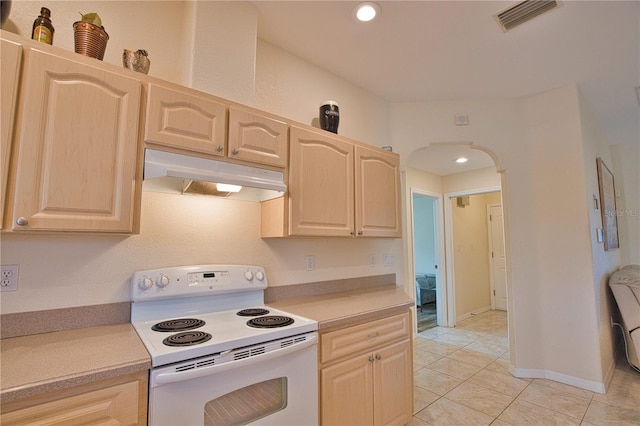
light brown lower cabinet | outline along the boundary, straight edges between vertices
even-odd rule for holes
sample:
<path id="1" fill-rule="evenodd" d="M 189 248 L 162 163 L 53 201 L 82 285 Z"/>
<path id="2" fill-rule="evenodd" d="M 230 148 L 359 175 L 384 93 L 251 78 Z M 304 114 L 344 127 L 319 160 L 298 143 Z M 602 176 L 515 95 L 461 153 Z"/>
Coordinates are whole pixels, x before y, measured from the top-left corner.
<path id="1" fill-rule="evenodd" d="M 106 426 L 127 425 L 146 425 L 147 415 L 147 394 L 148 376 L 147 372 L 141 372 L 107 380 L 9 402 L 2 405 L 2 413 L 0 417 L 0 423 L 4 426 L 31 425 L 102 425 Z"/>
<path id="2" fill-rule="evenodd" d="M 320 400 L 322 425 L 404 425 L 411 420 L 413 408 L 413 392 L 411 322 L 409 313 L 403 313 L 362 324 L 321 334 Z"/>

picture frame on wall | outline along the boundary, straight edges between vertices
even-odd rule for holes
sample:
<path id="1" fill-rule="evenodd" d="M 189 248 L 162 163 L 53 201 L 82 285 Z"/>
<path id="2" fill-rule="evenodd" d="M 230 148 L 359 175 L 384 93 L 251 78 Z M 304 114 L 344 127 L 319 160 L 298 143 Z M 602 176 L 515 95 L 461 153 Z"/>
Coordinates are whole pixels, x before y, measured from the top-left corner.
<path id="1" fill-rule="evenodd" d="M 604 237 L 604 247 L 605 251 L 611 250 L 619 248 L 617 216 L 614 176 L 600 157 L 596 159 L 597 165 L 597 169 L 599 189 L 601 214 Z"/>

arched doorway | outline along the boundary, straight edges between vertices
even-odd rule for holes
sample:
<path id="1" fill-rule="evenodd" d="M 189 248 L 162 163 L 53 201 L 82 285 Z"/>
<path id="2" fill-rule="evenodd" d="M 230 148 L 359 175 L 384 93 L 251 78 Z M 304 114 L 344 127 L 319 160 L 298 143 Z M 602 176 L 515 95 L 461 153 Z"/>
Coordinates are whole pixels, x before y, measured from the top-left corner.
<path id="1" fill-rule="evenodd" d="M 407 204 L 407 241 L 405 246 L 407 263 L 407 277 L 416 277 L 428 268 L 420 259 L 416 259 L 416 241 L 424 241 L 423 236 L 416 236 L 414 232 L 424 227 L 416 226 L 417 217 L 413 206 L 415 194 L 423 194 L 438 200 L 440 206 L 434 217 L 436 231 L 432 234 L 439 240 L 434 242 L 436 248 L 441 248 L 431 271 L 436 277 L 436 303 L 439 326 L 455 326 L 458 319 L 478 314 L 484 310 L 495 308 L 491 293 L 495 290 L 491 268 L 491 254 L 489 248 L 491 235 L 488 227 L 489 203 L 503 206 L 501 194 L 502 184 L 502 171 L 494 154 L 470 143 L 434 143 L 410 153 L 404 172 L 404 179 Z M 465 274 L 465 265 L 469 265 L 470 254 L 477 254 L 477 264 L 486 263 L 486 278 L 481 285 L 487 287 L 482 299 L 490 301 L 477 307 L 463 301 L 464 296 L 477 297 L 465 294 L 472 287 L 465 276 L 474 276 L 475 271 Z M 472 212 L 474 206 L 482 217 L 474 219 L 483 226 L 460 231 L 456 234 L 456 221 L 454 213 L 463 211 L 468 215 Z M 416 280 L 415 288 L 407 288 L 406 293 L 415 295 L 418 303 L 419 288 Z M 456 256 L 466 255 L 465 261 L 456 263 Z M 474 205 L 466 208 L 465 203 L 475 198 Z M 463 157 L 468 161 L 460 165 L 456 160 Z M 420 306 L 416 305 L 416 314 L 420 313 Z M 478 210 L 478 202 L 484 203 Z M 419 322 L 416 315 L 416 328 Z M 467 231 L 474 234 L 464 235 Z M 459 281 L 456 286 L 456 276 Z"/>

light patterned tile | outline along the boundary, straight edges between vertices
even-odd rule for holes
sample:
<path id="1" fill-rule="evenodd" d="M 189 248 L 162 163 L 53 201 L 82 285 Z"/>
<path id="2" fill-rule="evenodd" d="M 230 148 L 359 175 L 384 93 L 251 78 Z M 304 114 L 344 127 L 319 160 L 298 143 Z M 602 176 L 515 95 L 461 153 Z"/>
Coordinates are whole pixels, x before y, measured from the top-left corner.
<path id="1" fill-rule="evenodd" d="M 538 425 L 551 426 L 555 425 L 562 426 L 579 426 L 580 420 L 521 400 L 516 400 L 504 410 L 497 419 L 504 421 L 510 424 L 519 426 L 522 425 Z"/>
<path id="2" fill-rule="evenodd" d="M 439 335 L 444 334 L 447 332 L 447 328 L 443 327 L 433 327 L 418 334 L 418 336 L 425 338 L 431 338 L 436 337 Z"/>
<path id="3" fill-rule="evenodd" d="M 636 406 L 636 409 L 610 405 L 597 401 L 593 401 L 589 406 L 584 419 L 587 422 L 596 425 L 634 426 L 640 425 L 640 406 Z"/>
<path id="4" fill-rule="evenodd" d="M 443 356 L 421 349 L 415 349 L 414 352 L 414 356 L 413 360 L 414 364 L 417 364 L 422 366 L 426 366 L 442 358 Z"/>
<path id="5" fill-rule="evenodd" d="M 449 358 L 442 358 L 437 361 L 429 365 L 428 368 L 445 374 L 465 380 L 480 371 L 481 367 L 459 361 Z"/>
<path id="6" fill-rule="evenodd" d="M 464 382 L 445 395 L 446 398 L 454 401 L 484 413 L 493 417 L 497 416 L 513 401 L 513 397 L 486 389 L 468 382 Z"/>
<path id="7" fill-rule="evenodd" d="M 465 425 L 488 425 L 493 421 L 493 417 L 487 415 L 478 411 L 445 398 L 441 398 L 421 411 L 416 414 L 416 417 L 434 426 Z"/>
<path id="8" fill-rule="evenodd" d="M 472 350 L 492 356 L 495 356 L 495 359 L 499 357 L 509 350 L 508 346 L 506 346 L 489 341 L 479 340 L 468 345 L 465 349 Z"/>
<path id="9" fill-rule="evenodd" d="M 595 394 L 594 392 L 576 387 L 558 382 L 550 380 L 544 379 L 533 379 L 532 383 L 536 383 L 543 384 L 546 386 L 566 393 L 570 393 L 574 395 L 579 397 L 591 399 Z"/>
<path id="10" fill-rule="evenodd" d="M 441 396 L 422 388 L 418 386 L 414 386 L 413 398 L 414 400 L 414 414 L 420 411 L 441 397 Z"/>
<path id="11" fill-rule="evenodd" d="M 447 355 L 447 358 L 455 359 L 455 360 L 467 363 L 481 367 L 485 367 L 492 363 L 497 358 L 495 356 L 489 355 L 475 351 L 470 350 L 465 348 L 463 348 L 451 354 Z"/>
<path id="12" fill-rule="evenodd" d="M 413 416 L 411 420 L 406 426 L 433 426 L 428 423 L 414 416 Z"/>
<path id="13" fill-rule="evenodd" d="M 469 379 L 470 382 L 494 391 L 515 397 L 529 384 L 529 381 L 522 379 L 516 378 L 510 375 L 493 372 L 485 369 L 480 371 Z"/>
<path id="14" fill-rule="evenodd" d="M 491 424 L 491 426 L 515 426 L 510 423 L 508 423 L 504 421 L 497 419 L 495 419 Z"/>
<path id="15" fill-rule="evenodd" d="M 414 376 L 414 385 L 430 391 L 442 396 L 461 383 L 464 380 L 438 372 L 425 367 L 419 370 Z"/>
<path id="16" fill-rule="evenodd" d="M 508 359 L 500 358 L 499 358 L 488 365 L 487 365 L 485 369 L 487 370 L 496 372 L 504 374 L 510 375 L 509 368 L 510 362 Z"/>
<path id="17" fill-rule="evenodd" d="M 459 347 L 431 340 L 422 343 L 418 348 L 440 355 L 446 355 L 454 352 L 459 349 Z"/>
<path id="18" fill-rule="evenodd" d="M 431 340 L 459 347 L 463 347 L 478 340 L 476 338 L 465 336 L 453 333 L 449 333 L 447 334 L 443 334 L 436 337 Z"/>
<path id="19" fill-rule="evenodd" d="M 535 380 L 518 396 L 518 400 L 523 400 L 528 402 L 578 419 L 582 419 L 591 401 L 592 395 L 582 395 L 571 389 L 566 389 L 572 386 L 564 386 L 565 388 L 547 383 L 548 381 Z"/>
<path id="20" fill-rule="evenodd" d="M 632 380 L 623 381 L 619 380 L 613 380 L 607 390 L 606 394 L 594 394 L 593 400 L 610 405 L 615 406 L 634 409 L 635 408 L 640 407 L 640 383 Z"/>

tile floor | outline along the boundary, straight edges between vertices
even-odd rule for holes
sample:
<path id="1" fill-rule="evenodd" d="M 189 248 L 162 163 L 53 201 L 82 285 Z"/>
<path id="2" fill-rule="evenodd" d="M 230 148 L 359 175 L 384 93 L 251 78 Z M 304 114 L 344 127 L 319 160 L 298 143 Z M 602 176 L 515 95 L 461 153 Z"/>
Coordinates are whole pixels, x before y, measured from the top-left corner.
<path id="1" fill-rule="evenodd" d="M 616 369 L 606 396 L 546 379 L 521 379 L 513 377 L 508 371 L 509 348 L 507 338 L 507 320 L 505 311 L 489 311 L 461 322 L 454 328 L 435 327 L 417 335 L 414 345 L 414 417 L 408 426 L 439 425 L 543 425 L 616 426 L 631 425 L 640 426 L 640 374 L 633 371 L 623 358 L 618 359 Z"/>

